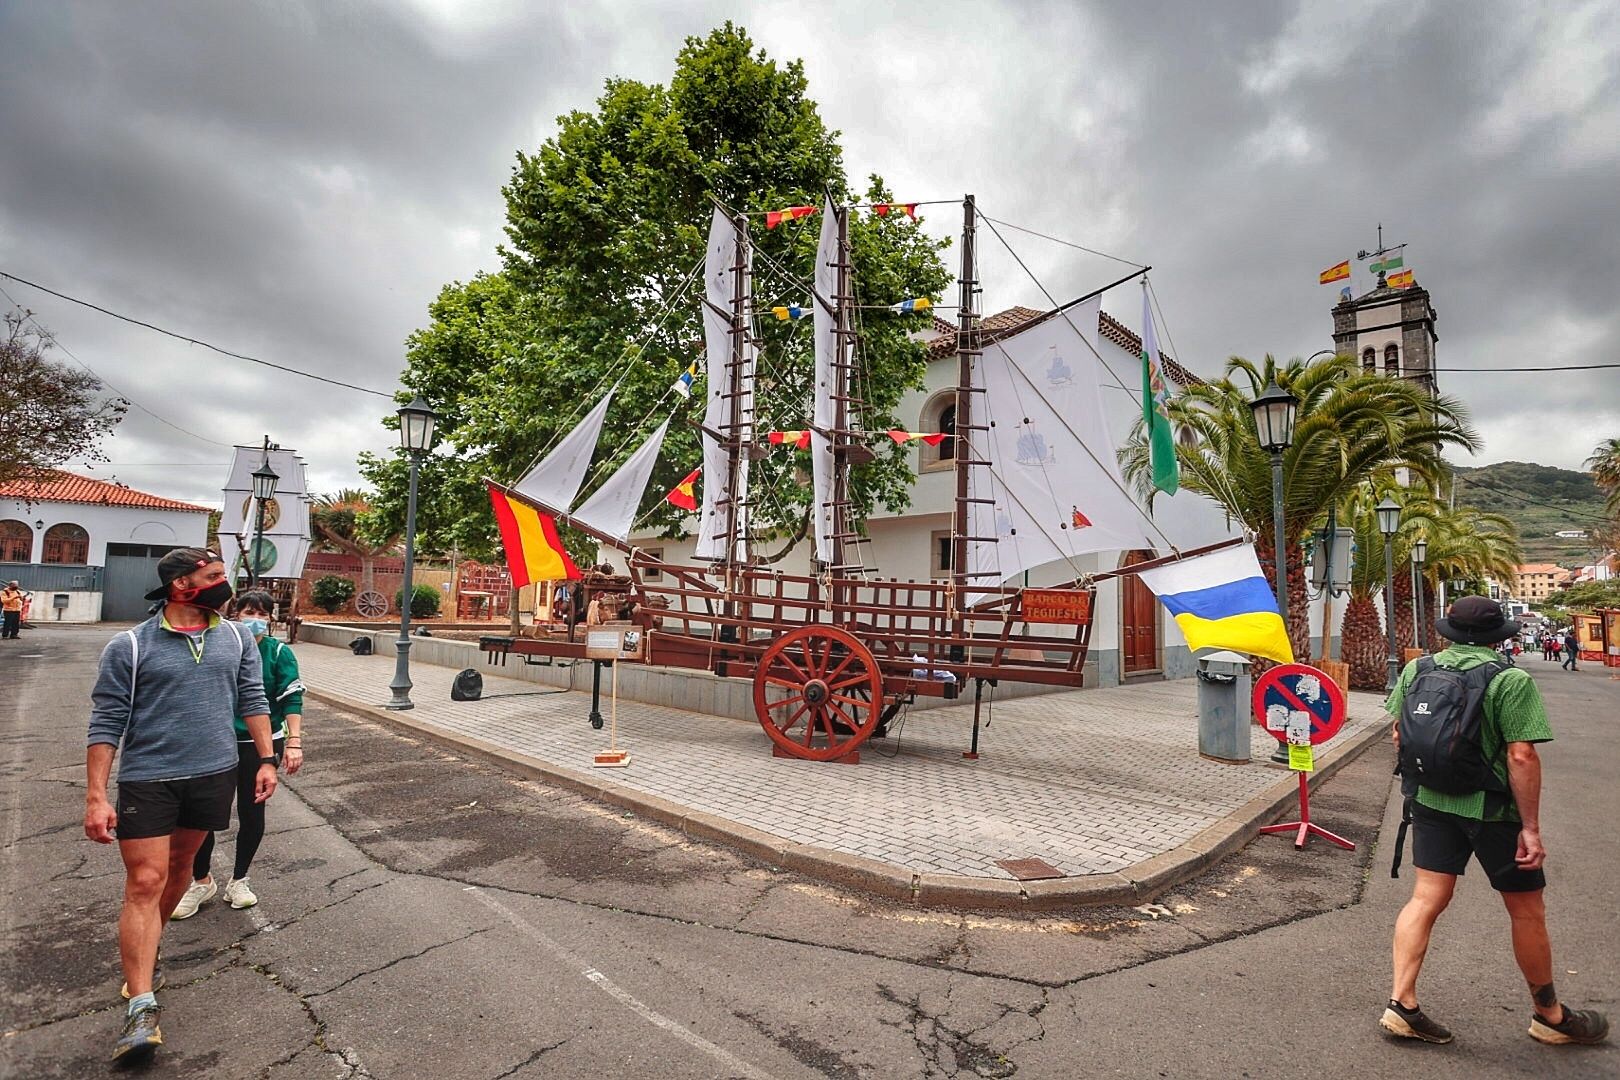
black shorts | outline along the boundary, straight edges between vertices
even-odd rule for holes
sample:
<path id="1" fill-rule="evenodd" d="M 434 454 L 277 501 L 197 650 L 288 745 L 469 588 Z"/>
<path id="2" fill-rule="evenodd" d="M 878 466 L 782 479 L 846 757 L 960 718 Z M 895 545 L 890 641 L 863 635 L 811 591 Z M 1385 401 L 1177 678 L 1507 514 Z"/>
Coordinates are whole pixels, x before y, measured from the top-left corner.
<path id="1" fill-rule="evenodd" d="M 1414 802 L 1412 808 L 1413 865 L 1424 870 L 1458 876 L 1463 875 L 1471 855 L 1477 858 L 1494 889 L 1500 892 L 1527 892 L 1543 889 L 1547 883 L 1542 869 L 1524 871 L 1515 862 L 1520 824 L 1516 821 L 1479 821 L 1435 810 Z"/>
<path id="2" fill-rule="evenodd" d="M 224 830 L 229 826 L 231 806 L 237 790 L 238 769 L 234 767 L 221 773 L 176 780 L 119 782 L 118 788 L 116 837 L 120 840 L 142 839 L 170 835 L 178 828 L 212 831 Z"/>

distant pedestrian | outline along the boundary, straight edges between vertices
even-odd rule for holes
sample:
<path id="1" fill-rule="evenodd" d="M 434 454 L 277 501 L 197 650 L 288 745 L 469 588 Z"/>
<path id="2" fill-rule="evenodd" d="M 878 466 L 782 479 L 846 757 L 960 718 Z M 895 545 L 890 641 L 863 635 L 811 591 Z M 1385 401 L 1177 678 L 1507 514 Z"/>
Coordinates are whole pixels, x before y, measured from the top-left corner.
<path id="1" fill-rule="evenodd" d="M 20 588 L 17 579 L 8 582 L 0 592 L 0 639 L 19 639 L 21 620 L 26 595 Z"/>
<path id="2" fill-rule="evenodd" d="M 1541 768 L 1535 744 L 1553 739 L 1539 691 L 1529 673 L 1502 663 L 1490 646 L 1518 630 L 1495 601 L 1473 595 L 1456 601 L 1436 629 L 1455 646 L 1407 665 L 1385 706 L 1396 717 L 1395 734 L 1413 843 L 1414 889 L 1395 924 L 1393 951 L 1393 986 L 1380 1025 L 1394 1035 L 1436 1043 L 1452 1042 L 1452 1033 L 1421 1010 L 1415 989 L 1435 922 L 1447 906 L 1471 856 L 1476 859 L 1510 913 L 1514 956 L 1529 986 L 1533 1007 L 1528 1034 L 1544 1043 L 1598 1043 L 1608 1038 L 1608 1019 L 1598 1012 L 1565 1008 L 1555 988 L 1544 901 L 1546 851 L 1540 833 Z M 1396 843 L 1397 867 L 1405 825 Z"/>
<path id="3" fill-rule="evenodd" d="M 1563 638 L 1563 644 L 1564 660 L 1561 667 L 1571 671 L 1577 670 L 1577 663 L 1579 647 L 1579 642 L 1574 628 L 1572 626 L 1565 634 Z"/>
<path id="4" fill-rule="evenodd" d="M 156 615 L 112 639 L 103 651 L 94 689 L 87 748 L 86 836 L 99 843 L 117 842 L 127 872 L 118 937 L 129 1007 L 112 1058 L 125 1064 L 146 1060 L 162 1042 L 155 992 L 163 986 L 159 949 L 162 930 L 190 882 L 193 857 L 209 831 L 227 827 L 239 764 L 234 721 L 241 718 L 253 740 L 258 761 L 254 799 L 261 803 L 273 795 L 277 782 L 259 654 L 249 633 L 219 616 L 233 594 L 219 554 L 199 548 L 180 548 L 165 555 L 157 565 L 161 585 L 146 596 L 161 603 Z M 120 759 L 116 809 L 107 792 L 115 751 Z"/>
<path id="5" fill-rule="evenodd" d="M 258 590 L 245 593 L 237 600 L 236 612 L 240 626 L 257 642 L 266 696 L 269 702 L 274 755 L 292 776 L 302 767 L 302 697 L 304 689 L 294 651 L 268 633 L 275 602 L 270 593 Z M 249 881 L 249 869 L 265 833 L 266 804 L 256 801 L 256 779 L 259 766 L 257 749 L 244 721 L 237 717 L 236 728 L 239 761 L 237 773 L 237 831 L 233 873 L 224 890 L 225 900 L 235 909 L 250 908 L 258 903 Z M 189 918 L 220 890 L 209 869 L 215 842 L 215 832 L 208 832 L 193 860 L 192 881 L 170 918 L 177 920 Z"/>

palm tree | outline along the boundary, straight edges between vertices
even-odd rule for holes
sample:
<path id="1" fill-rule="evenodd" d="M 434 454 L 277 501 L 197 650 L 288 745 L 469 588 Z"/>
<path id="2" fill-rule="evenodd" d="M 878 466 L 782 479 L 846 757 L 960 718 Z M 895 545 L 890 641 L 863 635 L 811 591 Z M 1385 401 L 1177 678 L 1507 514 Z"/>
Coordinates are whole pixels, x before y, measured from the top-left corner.
<path id="1" fill-rule="evenodd" d="M 1182 485 L 1213 498 L 1256 537 L 1256 549 L 1269 578 L 1274 564 L 1270 459 L 1258 442 L 1250 404 L 1272 379 L 1299 399 L 1293 443 L 1284 455 L 1284 530 L 1290 598 L 1288 622 L 1297 655 L 1309 655 L 1308 604 L 1301 539 L 1323 521 L 1330 506 L 1344 503 L 1359 486 L 1372 479 L 1390 479 L 1402 467 L 1416 480 L 1432 486 L 1442 479 L 1447 469 L 1440 453 L 1448 446 L 1474 451 L 1479 441 L 1459 400 L 1433 395 L 1416 383 L 1363 371 L 1357 358 L 1341 355 L 1308 362 L 1295 359 L 1281 365 L 1268 355 L 1260 366 L 1240 357 L 1231 358 L 1221 379 L 1192 386 L 1169 404 L 1171 422 L 1192 434 L 1177 447 Z M 1139 428 L 1120 455 L 1127 476 L 1146 494 L 1151 476 L 1146 445 Z"/>
<path id="2" fill-rule="evenodd" d="M 373 544 L 366 538 L 360 524 L 361 518 L 371 509 L 368 495 L 360 489 L 343 489 L 334 494 L 317 496 L 311 510 L 310 519 L 321 549 L 347 554 L 358 558 L 361 563 L 361 590 L 374 590 L 374 559 L 393 553 L 400 540 L 398 533 Z"/>
<path id="3" fill-rule="evenodd" d="M 1606 508 L 1609 515 L 1620 523 L 1620 438 L 1608 438 L 1599 443 L 1584 463 L 1591 472 L 1597 485 L 1608 494 Z"/>

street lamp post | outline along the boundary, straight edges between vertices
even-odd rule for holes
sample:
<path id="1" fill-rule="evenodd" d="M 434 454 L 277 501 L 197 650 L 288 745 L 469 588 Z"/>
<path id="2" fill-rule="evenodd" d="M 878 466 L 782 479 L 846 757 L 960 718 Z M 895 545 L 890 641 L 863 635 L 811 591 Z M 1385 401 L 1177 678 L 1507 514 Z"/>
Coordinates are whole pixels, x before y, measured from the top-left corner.
<path id="1" fill-rule="evenodd" d="M 1424 584 L 1423 569 L 1426 559 L 1426 540 L 1421 537 L 1414 541 L 1412 548 L 1412 560 L 1415 568 L 1414 593 L 1415 615 L 1415 647 L 1421 650 L 1425 648 L 1424 643 L 1426 626 L 1424 608 Z"/>
<path id="2" fill-rule="evenodd" d="M 1291 444 L 1298 402 L 1295 396 L 1279 387 L 1274 378 L 1262 393 L 1251 402 L 1259 444 L 1270 454 L 1272 474 L 1274 576 L 1276 597 L 1286 631 L 1289 613 L 1285 540 L 1285 513 L 1283 483 L 1283 454 Z M 1271 759 L 1281 763 L 1287 762 L 1287 752 L 1280 742 Z"/>
<path id="3" fill-rule="evenodd" d="M 401 441 L 409 456 L 409 474 L 406 519 L 403 586 L 401 596 L 400 635 L 397 642 L 396 672 L 390 686 L 392 697 L 386 707 L 391 710 L 408 710 L 415 707 L 410 698 L 409 653 L 411 645 L 409 629 L 413 588 L 413 573 L 418 477 L 420 462 L 431 446 L 436 415 L 419 395 L 398 411 Z"/>
<path id="4" fill-rule="evenodd" d="M 1393 539 L 1400 526 L 1401 508 L 1390 496 L 1385 496 L 1375 507 L 1379 531 L 1384 535 L 1386 574 L 1385 603 L 1385 619 L 1388 656 L 1387 661 L 1386 692 L 1394 690 L 1399 674 L 1393 583 Z"/>
<path id="5" fill-rule="evenodd" d="M 264 527 L 265 506 L 274 496 L 279 478 L 278 474 L 271 468 L 266 452 L 259 469 L 251 474 L 254 497 L 257 505 L 254 541 L 247 558 L 250 588 L 256 587 L 258 579 L 258 563 Z"/>

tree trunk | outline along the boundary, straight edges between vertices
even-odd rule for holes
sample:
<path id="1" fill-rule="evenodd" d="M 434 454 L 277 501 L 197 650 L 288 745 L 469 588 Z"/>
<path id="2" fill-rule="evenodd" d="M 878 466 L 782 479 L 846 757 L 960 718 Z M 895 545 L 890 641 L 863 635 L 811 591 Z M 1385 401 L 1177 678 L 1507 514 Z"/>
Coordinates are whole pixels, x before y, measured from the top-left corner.
<path id="1" fill-rule="evenodd" d="M 1288 582 L 1288 610 L 1286 619 L 1289 637 L 1295 656 L 1302 662 L 1308 661 L 1312 655 L 1309 619 L 1309 604 L 1307 576 L 1302 547 L 1290 544 L 1288 552 L 1287 578 Z M 1270 534 L 1256 536 L 1255 549 L 1268 584 L 1275 585 L 1275 559 Z"/>
<path id="2" fill-rule="evenodd" d="M 1378 605 L 1372 596 L 1353 596 L 1346 607 L 1341 642 L 1341 657 L 1350 666 L 1350 685 L 1352 689 L 1382 691 L 1386 682 L 1386 640 L 1381 628 Z"/>
<path id="3" fill-rule="evenodd" d="M 1404 657 L 1404 649 L 1416 647 L 1415 626 L 1415 604 L 1410 573 L 1408 567 L 1406 572 L 1397 569 L 1395 580 L 1395 599 L 1397 644 L 1396 655 Z"/>
<path id="4" fill-rule="evenodd" d="M 1447 645 L 1435 631 L 1435 621 L 1445 613 L 1436 610 L 1437 591 L 1429 581 L 1423 580 L 1423 624 L 1421 631 L 1424 648 L 1431 653 L 1439 651 Z"/>

